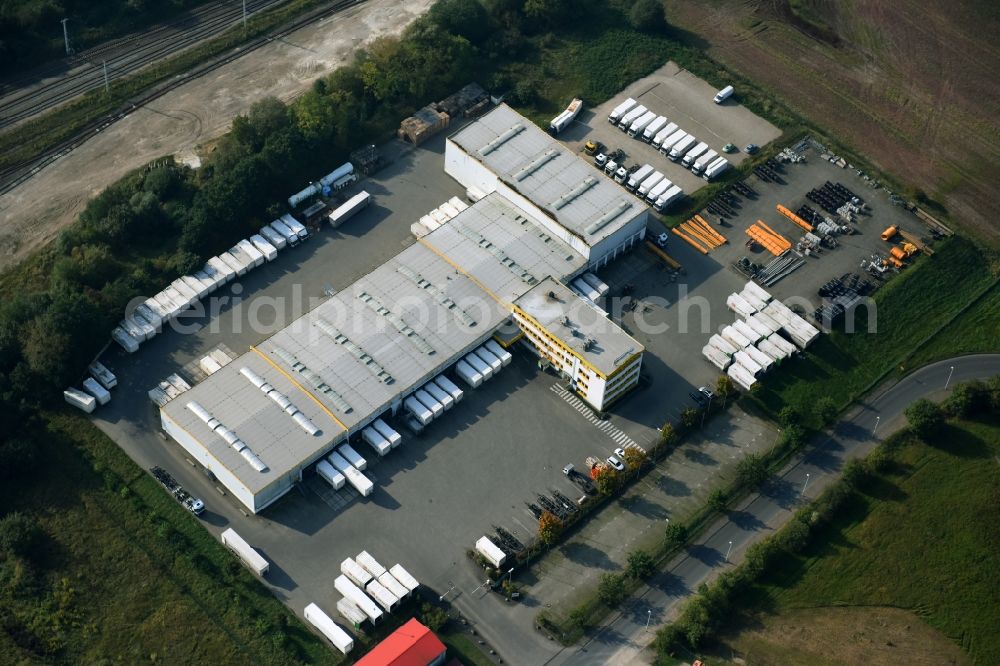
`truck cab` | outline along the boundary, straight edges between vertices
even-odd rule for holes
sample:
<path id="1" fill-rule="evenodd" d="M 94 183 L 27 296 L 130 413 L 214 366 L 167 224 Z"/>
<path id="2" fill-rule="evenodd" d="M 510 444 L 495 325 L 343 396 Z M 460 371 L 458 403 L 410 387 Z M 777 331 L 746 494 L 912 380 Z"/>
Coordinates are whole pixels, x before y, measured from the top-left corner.
<path id="1" fill-rule="evenodd" d="M 619 167 L 614 173 L 614 178 L 616 182 L 621 184 L 624 183 L 628 176 L 628 171 L 623 167 Z"/>

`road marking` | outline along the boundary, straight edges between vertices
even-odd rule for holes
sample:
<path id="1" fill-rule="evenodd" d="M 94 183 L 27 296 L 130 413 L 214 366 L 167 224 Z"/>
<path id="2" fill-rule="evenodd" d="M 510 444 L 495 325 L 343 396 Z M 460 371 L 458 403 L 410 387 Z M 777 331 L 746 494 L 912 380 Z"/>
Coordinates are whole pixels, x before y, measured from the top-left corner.
<path id="1" fill-rule="evenodd" d="M 613 441 L 623 447 L 639 445 L 626 433 L 615 426 L 610 421 L 598 419 L 584 402 L 560 384 L 553 384 L 551 390 L 582 415 L 599 430 L 606 434 Z"/>

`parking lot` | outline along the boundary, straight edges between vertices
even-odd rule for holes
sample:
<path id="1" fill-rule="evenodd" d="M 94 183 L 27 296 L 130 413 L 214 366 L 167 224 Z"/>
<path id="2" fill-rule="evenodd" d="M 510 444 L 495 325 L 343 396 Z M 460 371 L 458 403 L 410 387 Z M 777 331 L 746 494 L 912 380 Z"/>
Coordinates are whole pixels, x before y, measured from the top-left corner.
<path id="1" fill-rule="evenodd" d="M 706 181 L 681 165 L 670 161 L 652 146 L 628 135 L 607 121 L 608 113 L 621 102 L 630 97 L 657 114 L 666 116 L 671 122 L 704 142 L 735 165 L 748 158 L 741 149 L 751 142 L 762 146 L 780 137 L 779 129 L 739 104 L 738 94 L 718 105 L 712 101 L 717 91 L 704 81 L 670 62 L 652 74 L 635 82 L 603 104 L 593 108 L 585 108 L 572 125 L 560 134 L 559 138 L 575 150 L 582 152 L 584 143 L 591 140 L 600 142 L 612 150 L 620 147 L 626 155 L 625 167 L 649 163 L 689 195 L 705 185 Z M 730 141 L 741 151 L 726 155 L 721 149 Z"/>

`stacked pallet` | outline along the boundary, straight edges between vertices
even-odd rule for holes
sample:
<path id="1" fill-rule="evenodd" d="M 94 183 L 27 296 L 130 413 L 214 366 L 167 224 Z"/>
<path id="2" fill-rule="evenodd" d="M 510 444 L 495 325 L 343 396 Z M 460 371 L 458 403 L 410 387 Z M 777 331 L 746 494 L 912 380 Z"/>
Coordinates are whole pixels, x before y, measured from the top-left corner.
<path id="1" fill-rule="evenodd" d="M 756 220 L 758 221 L 746 229 L 746 233 L 751 239 L 759 244 L 774 255 L 779 256 L 791 249 L 791 242 L 770 228 L 761 220 Z"/>

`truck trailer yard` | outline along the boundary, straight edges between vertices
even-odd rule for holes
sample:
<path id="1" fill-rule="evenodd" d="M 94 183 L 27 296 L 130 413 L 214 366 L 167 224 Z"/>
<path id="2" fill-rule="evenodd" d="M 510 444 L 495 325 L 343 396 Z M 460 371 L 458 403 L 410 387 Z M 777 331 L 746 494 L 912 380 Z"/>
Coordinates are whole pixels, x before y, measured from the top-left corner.
<path id="1" fill-rule="evenodd" d="M 294 610 L 313 602 L 328 610 L 337 607 L 333 576 L 341 560 L 365 549 L 386 562 L 401 562 L 415 577 L 475 621 L 507 660 L 525 664 L 527 655 L 551 654 L 553 648 L 541 634 L 527 630 L 538 608 L 528 586 L 526 603 L 498 610 L 496 597 L 483 598 L 481 572 L 465 555 L 479 537 L 500 526 L 524 542 L 534 538 L 538 524 L 526 506 L 540 494 L 556 491 L 575 499 L 581 492 L 560 470 L 569 462 L 582 469 L 585 457 L 606 458 L 617 447 L 631 443 L 649 447 L 663 422 L 677 419 L 696 387 L 713 384 L 720 372 L 700 355 L 708 338 L 735 318 L 725 300 L 748 280 L 731 266 L 744 256 L 760 264 L 771 258 L 765 250 L 745 248 L 745 228 L 760 219 L 794 243 L 803 232 L 775 209 L 779 203 L 794 211 L 806 202 L 805 193 L 827 181 L 842 183 L 869 204 L 870 214 L 860 216 L 853 235 L 837 236 L 839 246 L 805 259 L 804 266 L 768 290 L 777 298 L 800 297 L 818 305 L 817 289 L 831 279 L 857 271 L 861 261 L 890 247 L 878 236 L 890 224 L 922 233 L 917 217 L 891 204 L 884 192 L 871 189 L 855 172 L 819 159 L 820 150 L 810 145 L 799 151 L 806 161 L 783 166 L 780 184 L 748 179 L 758 196 L 742 197 L 735 216 L 712 228 L 728 240 L 704 255 L 672 234 L 665 250 L 685 267 L 679 276 L 641 242 L 594 272 L 611 289 L 601 302 L 615 322 L 646 348 L 639 385 L 611 408 L 603 420 L 565 390 L 565 381 L 538 366 L 538 358 L 521 342 L 510 347 L 514 361 L 474 389 L 448 368 L 445 375 L 464 390 L 464 399 L 447 404 L 419 436 L 403 428 L 402 412 L 387 423 L 404 437 L 384 458 L 359 439 L 352 445 L 368 462 L 363 474 L 374 483 L 374 493 L 363 498 L 348 484 L 337 490 L 310 470 L 291 492 L 253 516 L 215 481 L 199 471 L 184 450 L 161 432 L 159 415 L 145 392 L 170 373 L 182 372 L 218 346 L 241 352 L 266 340 L 271 333 L 328 298 L 415 242 L 409 226 L 424 214 L 466 190 L 443 171 L 445 139 L 441 136 L 415 149 L 403 150 L 389 166 L 347 192 L 368 191 L 374 202 L 334 230 L 325 224 L 298 248 L 282 250 L 276 259 L 233 284 L 232 300 L 219 313 L 196 320 L 187 335 L 164 331 L 132 356 L 114 348 L 103 360 L 119 377 L 114 401 L 97 412 L 95 422 L 144 468 L 162 466 L 207 504 L 202 519 L 215 535 L 231 527 L 270 563 L 263 583 Z M 669 65 L 613 98 L 631 96 L 686 128 L 717 150 L 727 141 L 766 144 L 778 131 L 730 100 L 715 106 L 710 86 Z M 649 149 L 650 162 L 672 179 L 704 181 L 608 124 L 607 107 L 583 112 L 597 137 L 606 132 L 628 151 Z M 560 134 L 560 141 L 584 141 L 593 137 L 579 120 Z M 515 126 L 488 144 L 493 152 L 522 131 Z M 665 229 L 653 219 L 645 236 L 652 239 Z M 529 167 L 538 170 L 554 157 L 546 153 Z M 628 208 L 637 206 L 632 195 L 620 190 Z M 272 325 L 267 331 L 251 325 L 253 318 Z"/>

